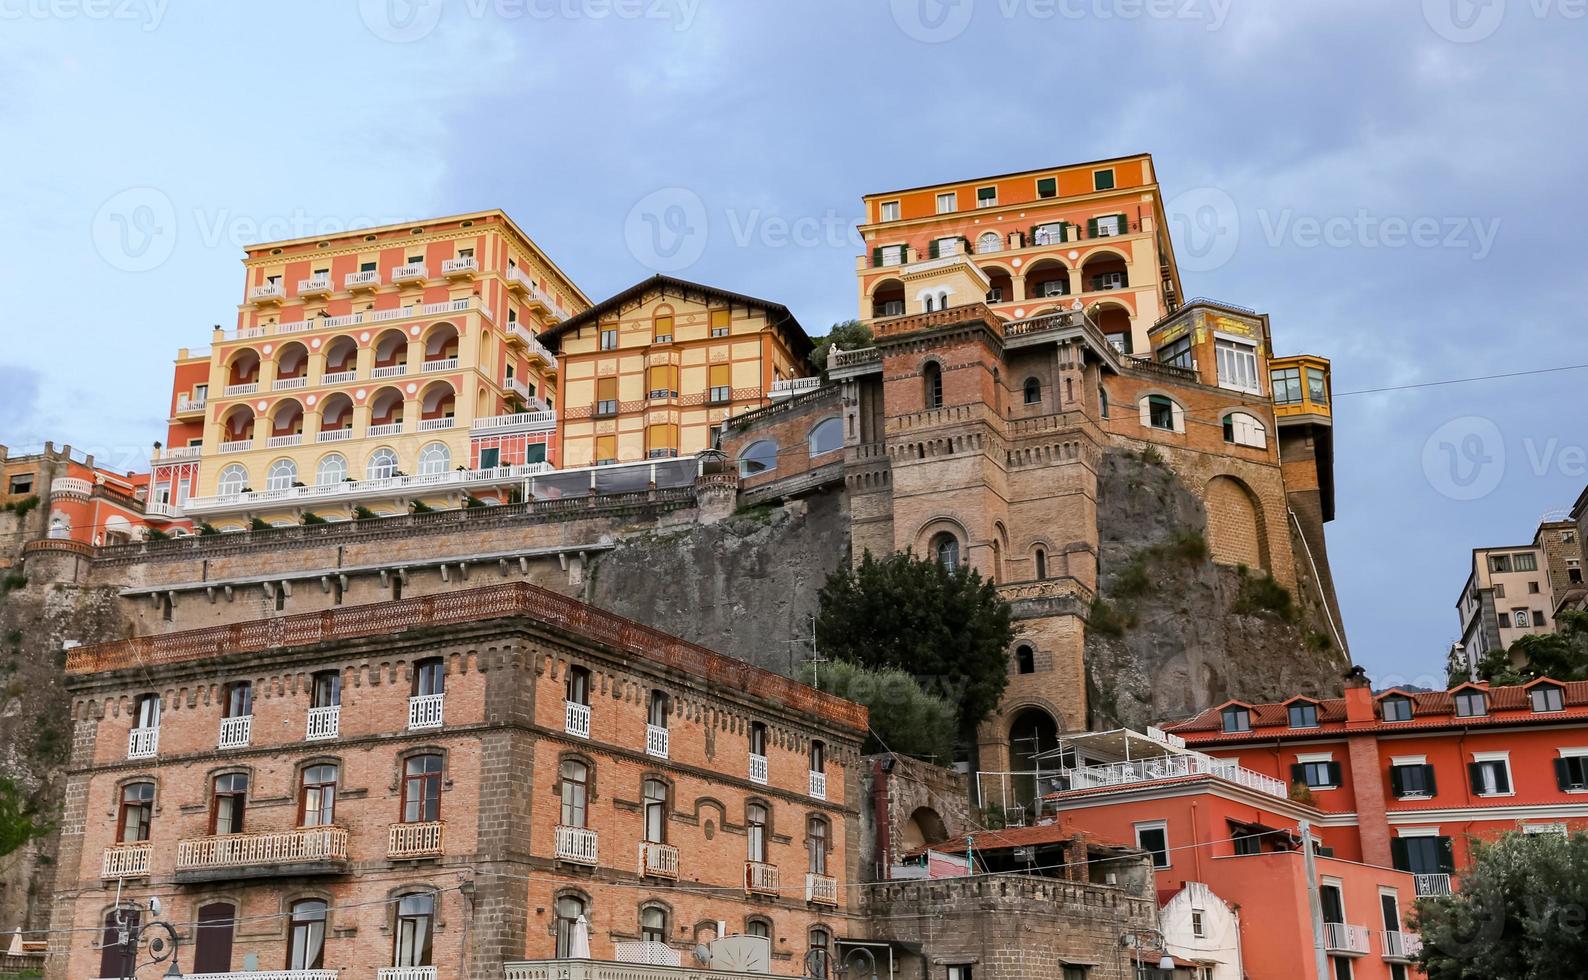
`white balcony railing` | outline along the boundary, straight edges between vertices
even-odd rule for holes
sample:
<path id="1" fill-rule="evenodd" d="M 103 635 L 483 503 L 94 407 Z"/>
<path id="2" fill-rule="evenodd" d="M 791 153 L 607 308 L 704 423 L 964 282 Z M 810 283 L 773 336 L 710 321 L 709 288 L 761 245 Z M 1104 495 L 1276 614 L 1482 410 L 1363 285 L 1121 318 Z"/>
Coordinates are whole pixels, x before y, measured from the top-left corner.
<path id="1" fill-rule="evenodd" d="M 179 413 L 203 410 L 207 400 L 207 396 L 192 396 L 186 393 L 177 395 L 176 409 Z"/>
<path id="2" fill-rule="evenodd" d="M 569 701 L 565 701 L 565 732 L 570 735 L 586 739 L 590 737 L 591 708 L 587 705 Z"/>
<path id="3" fill-rule="evenodd" d="M 367 270 L 347 274 L 344 278 L 344 285 L 346 289 L 367 288 L 373 288 L 380 284 L 379 270 Z"/>
<path id="4" fill-rule="evenodd" d="M 327 826 L 302 828 L 280 832 L 248 833 L 178 840 L 176 871 L 252 866 L 266 866 L 325 861 L 346 861 L 348 832 L 345 828 Z"/>
<path id="5" fill-rule="evenodd" d="M 456 423 L 456 419 L 452 417 L 442 417 L 430 419 L 421 419 L 418 424 L 418 432 L 445 430 L 453 428 Z"/>
<path id="6" fill-rule="evenodd" d="M 749 755 L 748 776 L 750 781 L 764 785 L 768 782 L 768 761 L 766 756 L 752 753 Z"/>
<path id="7" fill-rule="evenodd" d="M 646 752 L 649 756 L 661 759 L 669 759 L 669 731 L 666 727 L 648 724 L 646 734 Z"/>
<path id="8" fill-rule="evenodd" d="M 450 489 L 466 489 L 478 486 L 495 486 L 553 472 L 553 467 L 547 463 L 532 463 L 478 470 L 453 470 L 440 473 L 389 477 L 275 490 L 242 492 L 203 497 L 190 497 L 182 508 L 188 517 L 226 513 L 245 512 L 263 503 L 279 506 L 289 506 L 296 502 L 313 503 L 335 500 L 385 499 L 407 492 L 443 493 Z M 390 428 L 372 427 L 366 433 L 371 436 L 397 434 L 401 427 Z"/>
<path id="9" fill-rule="evenodd" d="M 159 460 L 198 459 L 201 455 L 203 446 L 178 446 L 174 447 L 165 447 L 160 450 Z"/>
<path id="10" fill-rule="evenodd" d="M 519 413 L 475 419 L 471 425 L 471 431 L 478 432 L 523 430 L 528 431 L 550 431 L 556 429 L 557 417 L 555 411 L 531 411 Z"/>
<path id="11" fill-rule="evenodd" d="M 806 873 L 806 893 L 805 900 L 810 903 L 834 906 L 838 905 L 838 884 L 836 879 L 830 876 L 813 873 Z"/>
<path id="12" fill-rule="evenodd" d="M 520 269 L 515 265 L 508 268 L 505 278 L 510 289 L 529 292 L 535 289 L 534 282 Z"/>
<path id="13" fill-rule="evenodd" d="M 118 844 L 105 849 L 102 862 L 102 879 L 118 879 L 148 876 L 152 845 L 146 842 Z"/>
<path id="14" fill-rule="evenodd" d="M 638 869 L 641 876 L 659 877 L 676 879 L 678 877 L 679 857 L 678 849 L 674 846 L 663 843 L 649 842 L 639 842 Z"/>
<path id="15" fill-rule="evenodd" d="M 218 744 L 218 748 L 223 749 L 246 747 L 251 743 L 251 726 L 252 718 L 251 714 L 241 716 L 222 718 L 220 725 Z"/>
<path id="16" fill-rule="evenodd" d="M 409 711 L 408 730 L 415 730 L 439 728 L 443 726 L 444 712 L 444 694 L 411 696 L 409 700 Z"/>
<path id="17" fill-rule="evenodd" d="M 590 829 L 558 825 L 555 830 L 555 857 L 559 860 L 594 866 L 598 863 L 598 834 Z"/>
<path id="18" fill-rule="evenodd" d="M 259 386 L 258 382 L 250 382 L 230 385 L 226 386 L 223 390 L 223 394 L 228 397 L 248 395 L 254 394 L 258 392 Z"/>
<path id="19" fill-rule="evenodd" d="M 1075 768 L 1062 771 L 1069 781 L 1069 789 L 1085 789 L 1183 777 L 1194 775 L 1211 775 L 1278 798 L 1288 798 L 1288 786 L 1281 780 L 1243 768 L 1235 764 L 1196 753 L 1169 755 L 1154 758 Z"/>
<path id="20" fill-rule="evenodd" d="M 425 304 L 415 304 L 382 310 L 365 310 L 334 317 L 318 316 L 306 320 L 245 326 L 223 333 L 224 339 L 230 340 L 255 338 L 276 334 L 286 334 L 318 330 L 341 329 L 352 326 L 380 323 L 406 318 L 430 316 L 476 309 L 488 317 L 494 316 L 490 308 L 476 296 Z M 360 288 L 372 288 L 379 285 L 378 274 L 372 272 L 365 274 L 372 278 Z"/>
<path id="21" fill-rule="evenodd" d="M 820 800 L 826 800 L 827 785 L 826 776 L 824 772 L 814 770 L 809 772 L 809 795 L 813 798 Z"/>
<path id="22" fill-rule="evenodd" d="M 233 454 L 251 451 L 254 447 L 254 440 L 250 439 L 238 440 L 224 441 L 219 444 L 218 451 L 219 454 Z"/>
<path id="23" fill-rule="evenodd" d="M 285 286 L 279 282 L 272 282 L 252 287 L 249 294 L 250 300 L 256 302 L 282 300 L 285 296 Z"/>
<path id="24" fill-rule="evenodd" d="M 390 825 L 388 837 L 388 857 L 402 859 L 439 855 L 443 854 L 444 823 L 440 821 L 431 822 L 399 823 Z"/>
<path id="25" fill-rule="evenodd" d="M 560 959 L 507 962 L 503 965 L 502 980 L 745 980 L 754 975 L 694 965 L 675 967 L 653 964 L 591 960 Z"/>
<path id="26" fill-rule="evenodd" d="M 349 427 L 346 428 L 323 430 L 317 433 L 316 442 L 330 442 L 350 440 L 353 434 L 353 430 Z"/>
<path id="27" fill-rule="evenodd" d="M 319 741 L 337 738 L 339 734 L 339 704 L 325 707 L 310 708 L 308 712 L 305 739 L 311 741 Z"/>
<path id="28" fill-rule="evenodd" d="M 1422 947 L 1422 941 L 1419 934 L 1396 931 L 1385 931 L 1381 933 L 1383 957 L 1388 960 L 1409 960 L 1418 956 Z"/>
<path id="29" fill-rule="evenodd" d="M 1448 896 L 1452 894 L 1451 879 L 1450 874 L 1416 874 L 1414 878 L 1415 882 L 1415 890 L 1418 897 L 1431 897 Z"/>
<path id="30" fill-rule="evenodd" d="M 401 363 L 390 365 L 372 367 L 371 375 L 372 379 L 381 379 L 404 376 L 407 371 L 407 363 Z"/>
<path id="31" fill-rule="evenodd" d="M 338 970 L 272 970 L 270 971 L 238 971 L 225 973 L 183 974 L 188 980 L 338 980 Z"/>
<path id="32" fill-rule="evenodd" d="M 278 378 L 272 382 L 272 391 L 294 390 L 305 388 L 308 384 L 308 379 L 306 375 L 305 376 Z"/>
<path id="33" fill-rule="evenodd" d="M 429 278 L 428 267 L 422 263 L 398 265 L 392 272 L 391 280 L 395 283 L 423 281 Z"/>
<path id="34" fill-rule="evenodd" d="M 393 967 L 381 968 L 378 972 L 377 980 L 437 980 L 437 968 L 433 966 L 411 967 Z"/>
<path id="35" fill-rule="evenodd" d="M 620 941 L 613 944 L 615 962 L 619 963 L 652 966 L 675 967 L 681 966 L 682 959 L 679 951 L 663 942 L 643 941 Z"/>
<path id="36" fill-rule="evenodd" d="M 129 732 L 127 759 L 139 759 L 152 758 L 157 754 L 159 737 L 159 726 L 140 728 L 134 728 Z"/>
<path id="37" fill-rule="evenodd" d="M 322 375 L 321 384 L 326 385 L 334 385 L 348 383 L 355 381 L 357 377 L 357 370 L 345 370 L 341 371 L 329 372 Z"/>
<path id="38" fill-rule="evenodd" d="M 820 377 L 783 379 L 775 380 L 769 394 L 771 398 L 776 399 L 783 398 L 815 390 L 821 387 L 822 382 Z"/>
<path id="39" fill-rule="evenodd" d="M 302 432 L 282 435 L 272 436 L 267 439 L 267 447 L 272 449 L 281 448 L 288 448 L 302 445 L 303 441 L 303 437 Z"/>
<path id="40" fill-rule="evenodd" d="M 70 496 L 87 497 L 92 493 L 93 485 L 90 481 L 84 479 L 71 477 L 61 477 L 52 480 L 50 486 L 51 496 Z"/>
<path id="41" fill-rule="evenodd" d="M 1352 955 L 1364 955 L 1369 952 L 1369 930 L 1363 926 L 1344 923 L 1324 922 L 1325 949 L 1330 952 Z"/>
<path id="42" fill-rule="evenodd" d="M 297 290 L 299 295 L 323 295 L 335 291 L 329 273 L 299 280 Z"/>
<path id="43" fill-rule="evenodd" d="M 775 895 L 779 894 L 779 871 L 777 866 L 763 862 L 747 861 L 746 865 L 745 882 L 746 892 L 754 894 Z"/>
<path id="44" fill-rule="evenodd" d="M 172 504 L 161 501 L 145 501 L 144 508 L 146 516 L 156 517 L 174 520 L 181 519 L 184 515 L 180 508 Z"/>
<path id="45" fill-rule="evenodd" d="M 478 273 L 478 264 L 474 256 L 466 256 L 443 260 L 442 267 L 442 276 L 466 275 Z"/>
<path id="46" fill-rule="evenodd" d="M 400 421 L 395 422 L 375 425 L 370 425 L 366 431 L 369 437 L 381 437 L 402 434 L 404 422 Z"/>
<path id="47" fill-rule="evenodd" d="M 457 356 L 433 360 L 425 361 L 422 366 L 422 373 L 438 373 L 456 370 L 460 364 Z"/>
<path id="48" fill-rule="evenodd" d="M 503 387 L 510 392 L 517 395 L 521 399 L 527 401 L 530 397 L 527 386 L 520 378 L 506 378 Z"/>
<path id="49" fill-rule="evenodd" d="M 273 326 L 274 332 L 278 334 L 289 334 L 302 332 L 306 332 L 314 326 L 313 322 L 308 320 L 296 320 L 298 321 L 282 322 Z"/>

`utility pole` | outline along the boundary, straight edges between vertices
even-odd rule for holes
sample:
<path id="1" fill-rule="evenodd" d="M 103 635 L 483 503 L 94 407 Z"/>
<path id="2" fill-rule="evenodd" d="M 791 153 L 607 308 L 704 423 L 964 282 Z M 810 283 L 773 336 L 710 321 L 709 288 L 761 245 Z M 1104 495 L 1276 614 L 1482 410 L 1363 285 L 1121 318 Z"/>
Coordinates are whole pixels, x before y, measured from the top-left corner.
<path id="1" fill-rule="evenodd" d="M 821 656 L 817 647 L 814 615 L 810 615 L 811 635 L 809 641 L 811 655 L 802 662 L 812 666 L 812 686 L 818 690 L 821 690 L 819 670 L 821 664 L 828 663 L 829 659 Z M 804 639 L 789 641 L 791 645 L 797 643 L 805 643 Z"/>
<path id="2" fill-rule="evenodd" d="M 1310 821 L 1303 820 L 1298 823 L 1302 841 L 1309 910 L 1311 919 L 1315 960 L 1318 980 L 1328 980 L 1328 965 L 1324 941 L 1324 928 Z"/>

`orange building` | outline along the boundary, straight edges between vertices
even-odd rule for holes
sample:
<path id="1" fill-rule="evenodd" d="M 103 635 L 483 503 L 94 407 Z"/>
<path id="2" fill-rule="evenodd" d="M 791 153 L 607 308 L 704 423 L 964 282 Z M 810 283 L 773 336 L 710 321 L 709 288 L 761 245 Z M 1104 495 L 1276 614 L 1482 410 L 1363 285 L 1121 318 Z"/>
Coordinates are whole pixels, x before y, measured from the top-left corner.
<path id="1" fill-rule="evenodd" d="M 74 542 L 91 547 L 129 543 L 153 531 L 164 532 L 183 525 L 177 514 L 149 499 L 150 473 L 120 473 L 97 465 L 94 457 L 46 443 L 41 452 L 12 456 L 0 445 L 0 508 L 21 516 L 19 528 L 27 538 Z"/>

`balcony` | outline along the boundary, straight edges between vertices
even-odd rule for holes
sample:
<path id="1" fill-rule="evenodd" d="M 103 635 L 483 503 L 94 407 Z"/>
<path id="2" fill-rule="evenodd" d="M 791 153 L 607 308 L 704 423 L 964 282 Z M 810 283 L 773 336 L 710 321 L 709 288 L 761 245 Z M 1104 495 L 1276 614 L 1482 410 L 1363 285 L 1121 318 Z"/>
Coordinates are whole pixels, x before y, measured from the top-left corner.
<path id="1" fill-rule="evenodd" d="M 179 446 L 177 447 L 166 447 L 160 450 L 158 458 L 162 461 L 186 459 L 199 459 L 202 452 L 202 446 Z"/>
<path id="2" fill-rule="evenodd" d="M 353 433 L 351 426 L 338 429 L 322 430 L 316 434 L 316 441 L 321 443 L 351 440 Z"/>
<path id="3" fill-rule="evenodd" d="M 176 405 L 176 414 L 186 414 L 196 412 L 202 412 L 207 402 L 207 395 L 191 395 L 184 393 L 177 396 Z"/>
<path id="4" fill-rule="evenodd" d="M 235 384 L 226 386 L 223 390 L 224 397 L 235 397 L 256 394 L 259 389 L 258 381 Z"/>
<path id="5" fill-rule="evenodd" d="M 681 965 L 680 951 L 663 942 L 642 940 L 640 941 L 622 941 L 613 943 L 614 959 L 617 963 L 654 966 L 677 967 Z"/>
<path id="6" fill-rule="evenodd" d="M 1417 897 L 1437 897 L 1448 896 L 1452 894 L 1451 876 L 1447 874 L 1414 874 L 1415 888 Z"/>
<path id="7" fill-rule="evenodd" d="M 244 513 L 264 505 L 279 507 L 316 504 L 331 501 L 348 503 L 366 500 L 389 500 L 396 496 L 418 493 L 436 494 L 514 483 L 526 478 L 554 472 L 548 463 L 534 463 L 477 470 L 453 470 L 440 473 L 389 477 L 273 490 L 240 492 L 204 497 L 191 497 L 183 504 L 183 511 L 189 517 Z M 370 436 L 392 435 L 401 431 L 401 423 L 390 426 L 373 426 L 366 432 Z"/>
<path id="8" fill-rule="evenodd" d="M 254 447 L 254 439 L 247 439 L 245 440 L 238 440 L 224 441 L 218 445 L 218 454 L 232 454 L 251 451 Z"/>
<path id="9" fill-rule="evenodd" d="M 267 439 L 267 447 L 272 449 L 296 447 L 302 445 L 303 441 L 302 432 L 282 435 L 272 436 Z"/>
<path id="10" fill-rule="evenodd" d="M 526 295 L 536 288 L 531 279 L 520 269 L 515 265 L 509 267 L 505 276 L 507 288 L 514 293 L 520 295 Z"/>
<path id="11" fill-rule="evenodd" d="M 50 487 L 50 494 L 52 498 L 62 496 L 87 498 L 91 495 L 94 485 L 85 479 L 70 477 L 61 477 L 52 480 Z"/>
<path id="12" fill-rule="evenodd" d="M 453 428 L 456 423 L 456 419 L 452 417 L 442 417 L 429 419 L 421 419 L 418 423 L 417 431 L 424 432 L 445 430 Z"/>
<path id="13" fill-rule="evenodd" d="M 769 395 L 773 400 L 786 398 L 816 390 L 823 385 L 820 377 L 781 379 L 774 381 Z"/>
<path id="14" fill-rule="evenodd" d="M 490 432 L 494 434 L 510 431 L 552 431 L 556 428 L 557 414 L 549 409 L 476 419 L 471 426 L 471 431 L 475 433 Z"/>
<path id="15" fill-rule="evenodd" d="M 339 704 L 325 707 L 312 708 L 308 710 L 305 739 L 309 741 L 319 741 L 333 739 L 339 737 Z"/>
<path id="16" fill-rule="evenodd" d="M 1269 364 L 1271 389 L 1276 423 L 1280 426 L 1315 423 L 1330 424 L 1332 416 L 1331 403 L 1331 369 L 1329 360 L 1311 355 L 1272 358 Z"/>
<path id="17" fill-rule="evenodd" d="M 763 785 L 768 783 L 768 761 L 766 756 L 752 753 L 749 756 L 748 777 L 752 782 Z"/>
<path id="18" fill-rule="evenodd" d="M 746 861 L 745 886 L 747 894 L 754 894 L 775 896 L 779 894 L 779 872 L 777 866 L 762 862 Z"/>
<path id="19" fill-rule="evenodd" d="M 646 754 L 654 758 L 669 759 L 669 730 L 665 727 L 647 724 L 646 737 Z"/>
<path id="20" fill-rule="evenodd" d="M 402 434 L 404 423 L 400 420 L 396 422 L 374 425 L 370 425 L 366 431 L 368 437 L 378 438 Z"/>
<path id="21" fill-rule="evenodd" d="M 408 730 L 436 729 L 443 727 L 444 711 L 444 694 L 414 695 L 409 700 Z"/>
<path id="22" fill-rule="evenodd" d="M 433 966 L 424 966 L 420 967 L 395 967 L 381 968 L 378 972 L 377 980 L 437 980 L 437 968 Z"/>
<path id="23" fill-rule="evenodd" d="M 129 734 L 127 756 L 128 760 L 153 758 L 157 755 L 159 736 L 159 726 L 140 728 L 133 728 Z"/>
<path id="24" fill-rule="evenodd" d="M 457 370 L 460 360 L 454 356 L 431 361 L 425 361 L 422 366 L 422 373 L 428 374 L 445 372 Z"/>
<path id="25" fill-rule="evenodd" d="M 249 301 L 255 304 L 278 304 L 285 300 L 286 292 L 284 285 L 277 281 L 251 287 L 249 294 Z"/>
<path id="26" fill-rule="evenodd" d="M 1385 960 L 1407 962 L 1418 957 L 1422 947 L 1422 941 L 1419 934 L 1396 931 L 1385 931 L 1381 933 L 1382 955 Z"/>
<path id="27" fill-rule="evenodd" d="M 826 800 L 827 782 L 825 772 L 809 771 L 808 795 L 815 799 Z"/>
<path id="28" fill-rule="evenodd" d="M 272 970 L 270 971 L 238 971 L 223 973 L 187 974 L 188 980 L 338 980 L 338 970 Z"/>
<path id="29" fill-rule="evenodd" d="M 539 340 L 537 336 L 516 322 L 510 322 L 507 326 L 506 334 L 509 342 L 516 342 L 524 347 L 526 355 L 542 363 L 543 369 L 550 373 L 557 372 L 557 362 L 555 356 Z"/>
<path id="30" fill-rule="evenodd" d="M 528 401 L 530 397 L 527 385 L 520 379 L 516 378 L 506 378 L 503 385 L 504 389 L 517 396 L 522 400 Z"/>
<path id="31" fill-rule="evenodd" d="M 409 859 L 440 856 L 443 852 L 444 821 L 404 823 L 392 824 L 388 829 L 388 859 Z"/>
<path id="32" fill-rule="evenodd" d="M 615 961 L 581 960 L 536 960 L 504 963 L 502 977 L 506 980 L 746 980 L 747 974 L 720 969 L 714 970 L 693 964 L 686 966 L 625 961 L 620 958 Z"/>
<path id="33" fill-rule="evenodd" d="M 1324 922 L 1325 950 L 1332 954 L 1355 956 L 1366 955 L 1369 951 L 1369 930 L 1363 926 L 1331 922 Z"/>
<path id="34" fill-rule="evenodd" d="M 237 834 L 178 840 L 175 870 L 177 881 L 185 883 L 226 880 L 239 877 L 273 877 L 308 874 L 333 874 L 346 872 L 348 832 L 345 828 L 328 826 L 300 828 L 288 831 Z"/>
<path id="35" fill-rule="evenodd" d="M 114 880 L 148 876 L 153 845 L 146 841 L 142 842 L 119 844 L 106 848 L 103 855 L 101 879 Z"/>
<path id="36" fill-rule="evenodd" d="M 407 363 L 396 364 L 383 366 L 377 366 L 372 369 L 371 374 L 371 379 L 383 379 L 404 376 L 407 372 Z"/>
<path id="37" fill-rule="evenodd" d="M 147 501 L 144 506 L 145 516 L 170 520 L 177 520 L 182 519 L 184 515 L 180 508 L 167 502 L 157 501 Z"/>
<path id="38" fill-rule="evenodd" d="M 1069 769 L 1062 772 L 1068 781 L 1066 788 L 1070 790 L 1115 786 L 1200 775 L 1210 775 L 1268 795 L 1284 799 L 1288 798 L 1288 786 L 1282 781 L 1228 762 L 1196 753 L 1168 756 Z"/>
<path id="39" fill-rule="evenodd" d="M 596 832 L 585 828 L 558 825 L 555 830 L 555 857 L 559 860 L 593 866 L 598 863 L 598 836 Z"/>
<path id="40" fill-rule="evenodd" d="M 306 376 L 278 378 L 272 382 L 272 391 L 296 390 L 307 387 L 309 378 Z"/>
<path id="41" fill-rule="evenodd" d="M 391 281 L 396 284 L 422 284 L 429 279 L 428 267 L 422 263 L 398 265 L 392 272 Z"/>
<path id="42" fill-rule="evenodd" d="M 588 739 L 590 735 L 590 726 L 591 710 L 588 705 L 569 701 L 565 701 L 565 732 L 576 737 Z"/>
<path id="43" fill-rule="evenodd" d="M 218 749 L 227 749 L 247 747 L 251 742 L 251 714 L 242 716 L 223 718 L 220 725 L 218 744 Z"/>
<path id="44" fill-rule="evenodd" d="M 317 297 L 324 298 L 335 292 L 330 275 L 326 274 L 299 280 L 297 290 L 299 296 L 305 298 Z"/>
<path id="45" fill-rule="evenodd" d="M 662 843 L 642 842 L 638 846 L 638 872 L 641 876 L 658 877 L 672 879 L 678 879 L 679 859 L 678 849 L 674 846 Z"/>
<path id="46" fill-rule="evenodd" d="M 275 324 L 264 324 L 237 328 L 222 334 L 225 340 L 248 339 L 273 335 L 325 330 L 338 330 L 353 326 L 384 323 L 407 318 L 423 317 L 477 309 L 488 318 L 493 317 L 491 309 L 476 296 L 425 304 L 416 304 L 381 310 L 365 310 L 334 317 L 316 316 L 311 319 Z"/>
<path id="47" fill-rule="evenodd" d="M 806 873 L 805 902 L 837 907 L 838 903 L 838 884 L 835 878 L 823 874 Z"/>
<path id="48" fill-rule="evenodd" d="M 380 276 L 378 270 L 367 270 L 347 274 L 344 278 L 344 287 L 349 290 L 374 290 L 380 285 Z"/>
<path id="49" fill-rule="evenodd" d="M 472 255 L 444 260 L 441 267 L 443 277 L 450 279 L 472 279 L 477 275 L 479 270 L 477 261 Z"/>
<path id="50" fill-rule="evenodd" d="M 323 385 L 335 385 L 339 384 L 350 383 L 356 380 L 357 374 L 356 370 L 346 370 L 344 371 L 330 372 L 323 375 L 320 383 Z"/>

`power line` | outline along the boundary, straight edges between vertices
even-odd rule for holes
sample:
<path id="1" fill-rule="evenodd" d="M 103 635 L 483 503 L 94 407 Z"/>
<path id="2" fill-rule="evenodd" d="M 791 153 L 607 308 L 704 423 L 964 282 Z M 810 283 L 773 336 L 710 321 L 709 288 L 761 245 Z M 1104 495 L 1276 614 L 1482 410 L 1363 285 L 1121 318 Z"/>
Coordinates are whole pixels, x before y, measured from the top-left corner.
<path id="1" fill-rule="evenodd" d="M 1588 368 L 1588 363 L 1554 367 L 1442 380 L 1428 382 L 1360 389 L 1334 393 L 1334 397 L 1417 389 L 1433 387 L 1547 374 Z"/>

